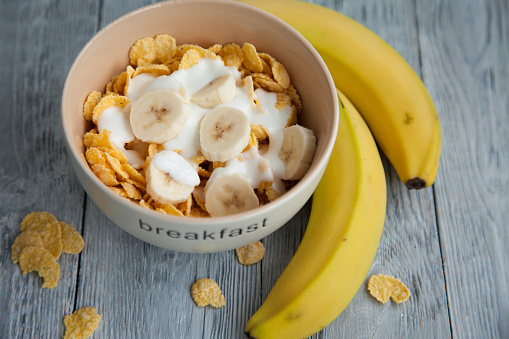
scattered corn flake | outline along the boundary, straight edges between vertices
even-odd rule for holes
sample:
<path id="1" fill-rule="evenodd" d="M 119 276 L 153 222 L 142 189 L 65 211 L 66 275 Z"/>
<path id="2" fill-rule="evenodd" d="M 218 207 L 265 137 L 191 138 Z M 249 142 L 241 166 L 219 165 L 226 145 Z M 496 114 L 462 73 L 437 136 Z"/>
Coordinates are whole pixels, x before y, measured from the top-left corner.
<path id="1" fill-rule="evenodd" d="M 160 34 L 155 36 L 154 40 L 155 48 L 155 55 L 156 61 L 160 63 L 164 63 L 171 59 L 175 54 L 177 50 L 176 39 L 171 36 L 167 34 Z"/>
<path id="2" fill-rule="evenodd" d="M 252 265 L 262 260 L 264 256 L 265 252 L 265 247 L 261 241 L 256 241 L 242 247 L 236 249 L 237 258 L 241 264 L 246 265 Z"/>
<path id="3" fill-rule="evenodd" d="M 129 59 L 132 66 L 142 66 L 146 64 L 152 64 L 156 59 L 156 48 L 154 38 L 150 37 L 146 37 L 138 40 L 132 45 L 129 51 Z"/>
<path id="4" fill-rule="evenodd" d="M 40 234 L 44 248 L 50 252 L 56 260 L 62 253 L 62 245 L 60 229 L 58 225 L 58 221 L 55 216 L 48 212 L 40 211 L 36 211 L 25 216 L 21 223 L 21 231 L 24 232 L 29 230 L 37 232 Z"/>
<path id="5" fill-rule="evenodd" d="M 97 314 L 96 308 L 92 307 L 83 307 L 72 314 L 64 316 L 64 323 L 66 328 L 65 332 L 64 339 L 82 339 L 86 338 L 92 334 L 96 329 L 101 319 L 101 315 Z"/>
<path id="6" fill-rule="evenodd" d="M 24 248 L 21 252 L 19 258 L 19 264 L 23 275 L 36 270 L 38 273 L 44 280 L 42 287 L 47 288 L 54 288 L 58 283 L 60 271 L 59 266 L 52 254 L 49 251 L 42 247 L 29 246 Z"/>
<path id="7" fill-rule="evenodd" d="M 37 247 L 44 247 L 43 242 L 41 236 L 38 231 L 30 230 L 26 230 L 26 231 L 17 236 L 11 247 L 11 258 L 14 263 L 18 263 L 20 254 L 23 249 L 30 246 Z"/>
<path id="8" fill-rule="evenodd" d="M 60 227 L 58 222 L 50 223 L 45 226 L 43 231 L 39 231 L 42 239 L 44 248 L 50 252 L 53 256 L 55 260 L 59 258 L 63 250 L 63 246 Z"/>
<path id="9" fill-rule="evenodd" d="M 388 275 L 379 274 L 377 275 L 372 275 L 368 281 L 368 289 L 371 295 L 379 301 L 385 304 L 391 297 L 394 302 L 400 303 L 408 299 L 410 295 L 409 289 L 399 280 L 393 277 Z"/>
<path id="10" fill-rule="evenodd" d="M 97 120 L 102 113 L 107 109 L 114 106 L 125 107 L 129 101 L 126 97 L 113 93 L 108 95 L 103 96 L 99 102 L 94 108 L 92 114 L 92 119 L 95 124 L 97 124 Z"/>
<path id="11" fill-rule="evenodd" d="M 86 120 L 91 121 L 92 121 L 92 114 L 93 110 L 100 100 L 102 96 L 101 92 L 96 91 L 92 91 L 87 97 L 84 103 L 83 109 L 83 113 Z"/>
<path id="12" fill-rule="evenodd" d="M 48 212 L 42 211 L 37 211 L 29 213 L 25 216 L 21 223 L 21 233 L 29 230 L 33 230 L 37 231 L 48 223 L 57 222 L 57 218 L 52 214 Z"/>
<path id="13" fill-rule="evenodd" d="M 90 166 L 95 175 L 105 184 L 108 186 L 115 186 L 119 185 L 119 183 L 117 179 L 115 174 L 110 169 L 104 165 L 98 164 L 94 164 Z"/>
<path id="14" fill-rule="evenodd" d="M 76 254 L 81 252 L 84 246 L 84 240 L 79 232 L 73 227 L 67 223 L 59 220 L 60 231 L 61 229 L 61 235 L 63 247 L 63 252 L 70 254 Z"/>
<path id="15" fill-rule="evenodd" d="M 391 298 L 394 302 L 399 303 L 401 303 L 407 300 L 410 296 L 410 292 L 407 286 L 397 278 L 392 278 L 392 285 Z"/>
<path id="16" fill-rule="evenodd" d="M 255 46 L 251 44 L 246 42 L 247 43 L 244 43 L 242 47 L 242 51 L 244 56 L 243 65 L 249 70 L 256 73 L 261 73 L 263 70 L 263 65 L 261 60 L 256 50 Z"/>
<path id="17" fill-rule="evenodd" d="M 203 307 L 209 305 L 217 308 L 225 306 L 225 299 L 217 283 L 212 280 L 208 278 L 203 278 L 194 282 L 191 288 L 191 293 L 194 300 L 199 307 Z"/>
<path id="18" fill-rule="evenodd" d="M 132 184 L 124 181 L 125 182 L 120 182 L 121 185 L 125 191 L 128 197 L 135 200 L 140 200 L 142 199 L 142 195 L 141 194 L 136 187 Z"/>
<path id="19" fill-rule="evenodd" d="M 146 191 L 146 185 L 138 181 L 134 180 L 130 178 L 126 179 L 125 178 L 125 182 L 131 184 L 136 188 L 139 190 L 144 191 Z"/>

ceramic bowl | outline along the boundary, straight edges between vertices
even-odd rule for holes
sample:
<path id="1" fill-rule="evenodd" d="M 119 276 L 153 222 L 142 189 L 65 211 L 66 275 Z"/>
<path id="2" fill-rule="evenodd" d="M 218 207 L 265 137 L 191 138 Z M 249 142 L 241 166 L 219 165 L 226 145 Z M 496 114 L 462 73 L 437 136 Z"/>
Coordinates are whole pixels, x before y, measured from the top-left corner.
<path id="1" fill-rule="evenodd" d="M 334 84 L 326 66 L 317 52 L 298 32 L 279 19 L 263 11 L 247 5 L 231 1 L 180 1 L 158 3 L 140 8 L 121 17 L 100 30 L 83 48 L 70 68 L 63 90 L 62 103 L 62 123 L 72 165 L 79 180 L 88 194 L 104 214 L 116 225 L 139 239 L 163 248 L 186 252 L 214 252 L 234 249 L 265 237 L 289 221 L 303 206 L 311 196 L 320 180 L 328 162 L 337 133 L 338 119 L 338 103 Z M 216 44 L 251 42 L 259 52 L 269 53 L 285 66 L 301 97 L 303 108 L 299 123 L 313 130 L 317 139 L 316 153 L 307 174 L 289 191 L 276 200 L 253 210 L 230 216 L 206 218 L 190 218 L 167 215 L 144 208 L 115 194 L 96 177 L 85 161 L 83 139 L 84 133 L 91 127 L 82 114 L 83 104 L 88 94 L 93 90 L 101 91 L 112 77 L 124 71 L 128 63 L 128 50 L 137 39 L 155 35 L 166 32 L 176 38 L 177 44 L 191 43 L 206 47 Z"/>

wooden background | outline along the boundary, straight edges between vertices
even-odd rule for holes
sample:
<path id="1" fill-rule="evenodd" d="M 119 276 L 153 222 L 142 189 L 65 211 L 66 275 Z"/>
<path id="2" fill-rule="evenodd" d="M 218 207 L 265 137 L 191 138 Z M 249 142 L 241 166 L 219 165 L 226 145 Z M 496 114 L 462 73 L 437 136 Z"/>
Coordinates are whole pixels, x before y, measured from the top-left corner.
<path id="1" fill-rule="evenodd" d="M 153 1 L 147 0 L 0 0 L 0 218 L 0 338 L 57 338 L 63 335 L 63 316 L 83 306 L 96 306 L 103 319 L 92 338 L 243 338 L 243 329 L 248 319 L 260 305 L 296 250 L 306 227 L 310 203 L 285 226 L 263 240 L 267 250 L 264 261 L 252 267 L 240 266 L 233 251 L 206 255 L 181 253 L 160 249 L 137 240 L 111 223 L 85 194 L 71 169 L 59 120 L 61 93 L 67 72 L 74 58 L 95 32 L 121 15 Z M 316 2 L 342 12 L 368 26 L 399 51 L 422 78 L 435 102 L 442 123 L 443 149 L 438 177 L 433 188 L 409 192 L 384 157 L 388 189 L 388 208 L 384 231 L 370 274 L 383 273 L 396 276 L 409 286 L 413 297 L 403 304 L 380 304 L 368 295 L 364 284 L 346 310 L 331 324 L 312 338 L 509 338 L 509 107 L 509 3 L 505 0 L 324 0 Z M 59 259 L 62 277 L 56 289 L 41 289 L 41 281 L 34 273 L 24 276 L 10 258 L 10 246 L 19 232 L 19 223 L 25 214 L 35 210 L 50 211 L 82 232 L 86 245 L 81 255 L 64 255 Z M 201 277 L 209 277 L 217 281 L 225 294 L 227 306 L 220 309 L 198 308 L 191 299 L 189 291 L 192 282 Z"/>

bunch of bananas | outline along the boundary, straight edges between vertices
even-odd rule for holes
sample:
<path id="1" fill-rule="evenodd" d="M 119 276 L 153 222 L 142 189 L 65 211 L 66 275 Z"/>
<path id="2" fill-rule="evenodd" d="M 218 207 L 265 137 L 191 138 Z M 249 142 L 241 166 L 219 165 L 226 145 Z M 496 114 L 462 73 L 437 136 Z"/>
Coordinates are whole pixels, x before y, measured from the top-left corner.
<path id="1" fill-rule="evenodd" d="M 420 78 L 400 55 L 376 34 L 357 22 L 337 12 L 315 4 L 294 0 L 239 0 L 275 15 L 292 26 L 311 42 L 326 63 L 338 89 L 340 105 L 340 121 L 337 140 L 325 173 L 313 196 L 312 210 L 306 231 L 298 250 L 262 305 L 248 322 L 245 331 L 252 338 L 303 338 L 316 333 L 333 321 L 346 307 L 362 284 L 370 268 L 382 233 L 386 210 L 386 180 L 375 140 L 409 189 L 420 189 L 432 185 L 436 176 L 440 157 L 441 137 L 439 119 L 431 99 Z"/>

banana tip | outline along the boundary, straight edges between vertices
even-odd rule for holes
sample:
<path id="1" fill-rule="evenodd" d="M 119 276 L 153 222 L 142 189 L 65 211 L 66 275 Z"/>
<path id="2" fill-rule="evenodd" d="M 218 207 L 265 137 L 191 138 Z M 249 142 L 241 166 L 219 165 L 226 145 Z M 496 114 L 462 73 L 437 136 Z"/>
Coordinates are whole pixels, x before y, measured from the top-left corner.
<path id="1" fill-rule="evenodd" d="M 408 188 L 411 189 L 422 189 L 426 187 L 426 181 L 420 178 L 413 178 L 411 179 L 410 179 L 405 183 Z"/>

